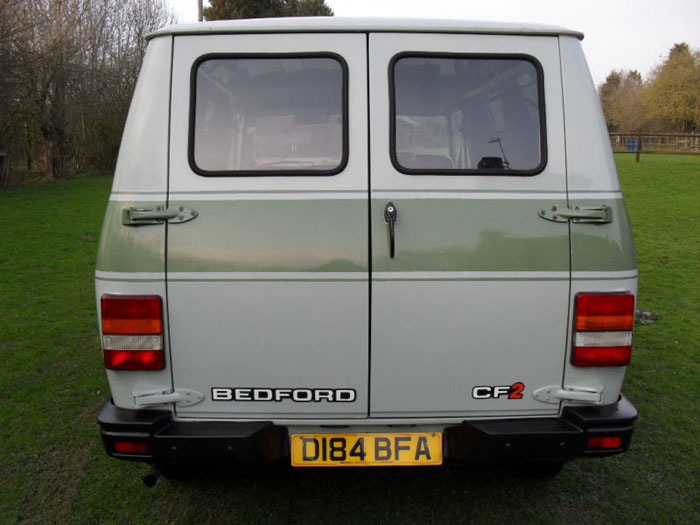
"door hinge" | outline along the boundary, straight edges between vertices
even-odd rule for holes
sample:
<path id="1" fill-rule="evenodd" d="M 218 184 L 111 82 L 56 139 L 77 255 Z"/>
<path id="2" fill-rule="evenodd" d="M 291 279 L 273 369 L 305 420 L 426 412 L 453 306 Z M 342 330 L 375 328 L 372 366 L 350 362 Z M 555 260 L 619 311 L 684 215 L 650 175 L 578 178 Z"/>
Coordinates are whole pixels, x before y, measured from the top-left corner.
<path id="1" fill-rule="evenodd" d="M 571 209 L 565 205 L 554 204 L 547 209 L 540 209 L 537 214 L 543 219 L 556 222 L 567 222 L 570 220 L 576 223 L 612 223 L 612 211 L 611 207 L 605 205 L 595 206 L 585 206 L 574 205 Z"/>
<path id="2" fill-rule="evenodd" d="M 198 212 L 189 207 L 179 206 L 165 208 L 162 204 L 157 206 L 131 207 L 122 209 L 122 224 L 130 226 L 161 224 L 166 221 L 170 224 L 175 224 L 187 222 L 194 219 L 198 216 Z"/>
<path id="3" fill-rule="evenodd" d="M 572 401 L 585 403 L 600 404 L 602 400 L 603 387 L 599 385 L 594 387 L 563 386 L 550 386 L 539 388 L 533 392 L 533 397 L 539 401 L 546 403 L 556 404 L 562 401 Z"/>
<path id="4" fill-rule="evenodd" d="M 134 400 L 135 407 L 141 407 L 173 403 L 177 406 L 182 407 L 190 406 L 198 403 L 204 400 L 205 396 L 201 393 L 193 390 L 183 389 L 177 389 L 171 392 L 169 388 L 163 387 L 145 390 L 134 390 L 132 393 Z"/>

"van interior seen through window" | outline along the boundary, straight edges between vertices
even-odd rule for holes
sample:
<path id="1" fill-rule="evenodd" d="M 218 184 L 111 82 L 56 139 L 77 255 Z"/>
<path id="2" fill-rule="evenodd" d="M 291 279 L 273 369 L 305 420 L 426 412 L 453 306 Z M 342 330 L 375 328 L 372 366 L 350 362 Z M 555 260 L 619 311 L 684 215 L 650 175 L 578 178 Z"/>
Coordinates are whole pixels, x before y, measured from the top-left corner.
<path id="1" fill-rule="evenodd" d="M 408 174 L 433 173 L 464 174 L 475 173 L 525 175 L 537 173 L 543 169 L 545 161 L 543 99 L 541 95 L 541 76 L 535 62 L 524 58 L 501 58 L 420 56 L 399 56 L 393 63 L 393 114 L 392 159 L 397 169 Z"/>
<path id="2" fill-rule="evenodd" d="M 195 66 L 190 138 L 190 164 L 199 175 L 241 175 L 247 172 L 257 175 L 308 172 L 331 175 L 340 171 L 347 155 L 344 145 L 345 111 L 344 65 L 339 59 L 324 56 L 304 57 L 266 57 L 262 58 L 222 57 L 215 56 L 202 58 Z"/>

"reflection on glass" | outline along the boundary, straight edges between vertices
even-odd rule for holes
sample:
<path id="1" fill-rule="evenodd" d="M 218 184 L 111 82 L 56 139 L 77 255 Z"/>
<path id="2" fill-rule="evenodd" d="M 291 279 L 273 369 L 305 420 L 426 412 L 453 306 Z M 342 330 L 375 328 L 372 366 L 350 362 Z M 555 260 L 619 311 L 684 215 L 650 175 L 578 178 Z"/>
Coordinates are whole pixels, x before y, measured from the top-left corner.
<path id="1" fill-rule="evenodd" d="M 536 68 L 531 61 L 515 59 L 403 57 L 396 61 L 394 69 L 395 123 L 395 158 L 403 168 L 422 171 L 439 170 L 468 170 L 510 172 L 537 170 L 542 160 L 540 137 L 540 115 Z"/>
<path id="2" fill-rule="evenodd" d="M 205 171 L 326 171 L 335 169 L 340 165 L 343 154 L 343 108 L 342 67 L 336 59 L 319 57 L 314 58 L 227 58 L 204 60 L 196 71 L 196 98 L 194 132 L 194 160 L 197 167 Z"/>

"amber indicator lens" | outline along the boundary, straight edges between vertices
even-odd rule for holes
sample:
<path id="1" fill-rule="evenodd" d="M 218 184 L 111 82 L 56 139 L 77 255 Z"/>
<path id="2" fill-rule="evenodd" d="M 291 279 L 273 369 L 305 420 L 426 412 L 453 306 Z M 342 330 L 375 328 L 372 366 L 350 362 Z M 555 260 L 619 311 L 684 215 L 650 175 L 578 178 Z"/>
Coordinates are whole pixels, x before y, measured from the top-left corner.
<path id="1" fill-rule="evenodd" d="M 634 316 L 634 296 L 628 293 L 624 294 L 607 294 L 583 293 L 576 296 L 576 313 L 575 330 L 580 331 L 630 330 L 633 328 Z"/>

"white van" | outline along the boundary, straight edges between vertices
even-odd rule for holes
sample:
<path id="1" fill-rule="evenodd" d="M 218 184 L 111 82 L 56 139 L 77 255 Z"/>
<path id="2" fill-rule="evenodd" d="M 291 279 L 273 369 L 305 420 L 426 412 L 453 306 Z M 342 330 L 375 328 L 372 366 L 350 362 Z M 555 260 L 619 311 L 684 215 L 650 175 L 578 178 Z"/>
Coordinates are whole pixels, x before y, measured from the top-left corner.
<path id="1" fill-rule="evenodd" d="M 112 394 L 98 417 L 108 455 L 167 466 L 217 461 L 290 461 L 293 466 L 438 465 L 448 460 L 529 460 L 555 470 L 574 456 L 609 456 L 628 449 L 637 412 L 620 391 L 631 354 L 637 272 L 631 233 L 597 96 L 580 45 L 581 33 L 548 26 L 384 19 L 292 18 L 217 22 L 175 26 L 152 33 L 125 130 L 97 259 L 96 291 L 104 358 Z"/>

